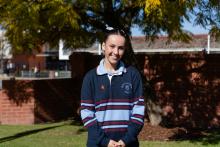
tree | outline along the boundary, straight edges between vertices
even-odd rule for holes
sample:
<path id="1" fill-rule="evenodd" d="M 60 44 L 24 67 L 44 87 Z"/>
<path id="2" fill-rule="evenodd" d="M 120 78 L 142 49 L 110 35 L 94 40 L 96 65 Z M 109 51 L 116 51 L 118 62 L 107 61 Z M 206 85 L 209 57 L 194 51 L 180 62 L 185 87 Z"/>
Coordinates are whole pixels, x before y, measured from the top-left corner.
<path id="1" fill-rule="evenodd" d="M 143 0 L 64 0 L 16 0 L 10 1 L 0 0 L 0 7 L 1 11 L 0 16 L 0 23 L 5 30 L 6 28 L 6 34 L 15 52 L 17 51 L 38 49 L 41 44 L 48 42 L 53 46 L 57 45 L 60 39 L 63 39 L 68 47 L 75 48 L 91 45 L 93 42 L 102 38 L 101 33 L 105 28 L 106 24 L 113 27 L 118 27 L 124 29 L 129 34 L 131 34 L 131 29 L 134 25 L 138 26 L 147 37 L 151 37 L 164 32 L 169 35 L 170 39 L 188 41 L 190 38 L 187 32 L 182 29 L 184 20 L 191 21 L 191 16 L 195 16 L 194 23 L 204 27 L 211 26 L 211 32 L 218 34 L 220 25 L 219 18 L 220 16 L 218 11 L 220 6 L 219 1 L 215 0 Z"/>
<path id="2" fill-rule="evenodd" d="M 60 39 L 64 40 L 65 46 L 69 48 L 88 47 L 96 41 L 102 41 L 102 33 L 105 29 L 106 25 L 123 29 L 131 36 L 131 28 L 134 26 L 138 26 L 147 38 L 152 38 L 164 31 L 169 36 L 170 40 L 175 40 L 190 41 L 190 33 L 183 30 L 183 24 L 184 20 L 191 21 L 191 17 L 195 16 L 194 23 L 204 27 L 211 26 L 210 32 L 216 35 L 219 35 L 220 22 L 219 7 L 220 6 L 219 1 L 215 0 L 16 0 L 10 1 L 0 0 L 0 7 L 1 11 L 0 16 L 0 23 L 6 31 L 6 35 L 11 43 L 14 52 L 30 52 L 35 49 L 39 49 L 40 46 L 46 42 L 49 42 L 51 46 L 57 46 Z M 124 60 L 128 63 L 138 66 L 133 52 L 131 43 L 128 43 L 128 48 Z M 148 101 L 148 108 L 157 108 L 157 105 L 152 101 Z"/>
<path id="3" fill-rule="evenodd" d="M 8 56 L 10 49 L 10 45 L 9 45 L 6 37 L 4 37 L 4 32 L 2 31 L 0 31 L 0 73 L 1 75 L 4 71 L 4 65 L 3 67 L 4 63 L 4 59 L 7 55 Z"/>

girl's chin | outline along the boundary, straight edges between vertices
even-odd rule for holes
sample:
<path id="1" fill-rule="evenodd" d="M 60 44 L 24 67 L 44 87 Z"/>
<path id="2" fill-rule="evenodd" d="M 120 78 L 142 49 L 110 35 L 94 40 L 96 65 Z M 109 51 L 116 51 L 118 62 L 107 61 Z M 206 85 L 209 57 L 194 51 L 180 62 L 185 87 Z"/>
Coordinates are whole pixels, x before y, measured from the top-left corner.
<path id="1" fill-rule="evenodd" d="M 119 60 L 111 60 L 110 63 L 113 64 L 117 64 Z"/>

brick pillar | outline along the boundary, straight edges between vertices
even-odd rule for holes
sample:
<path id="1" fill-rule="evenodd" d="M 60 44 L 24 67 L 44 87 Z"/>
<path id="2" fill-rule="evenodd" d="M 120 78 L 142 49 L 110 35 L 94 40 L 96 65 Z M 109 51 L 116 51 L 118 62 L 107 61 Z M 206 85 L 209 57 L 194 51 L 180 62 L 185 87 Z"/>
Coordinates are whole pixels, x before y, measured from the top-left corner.
<path id="1" fill-rule="evenodd" d="M 25 89 L 25 92 L 20 89 L 20 88 L 24 88 L 22 84 L 20 82 L 18 85 L 22 85 L 21 87 L 17 86 L 11 86 L 12 88 L 16 88 L 18 89 L 11 90 L 7 89 L 7 88 L 0 91 L 0 123 L 3 124 L 33 124 L 34 122 L 34 110 L 35 102 L 33 97 L 31 93 L 34 93 L 31 91 L 33 90 L 29 88 Z M 5 85 L 16 85 L 18 84 L 15 82 L 10 82 L 6 81 L 7 84 Z M 21 92 L 18 94 L 19 90 Z"/>

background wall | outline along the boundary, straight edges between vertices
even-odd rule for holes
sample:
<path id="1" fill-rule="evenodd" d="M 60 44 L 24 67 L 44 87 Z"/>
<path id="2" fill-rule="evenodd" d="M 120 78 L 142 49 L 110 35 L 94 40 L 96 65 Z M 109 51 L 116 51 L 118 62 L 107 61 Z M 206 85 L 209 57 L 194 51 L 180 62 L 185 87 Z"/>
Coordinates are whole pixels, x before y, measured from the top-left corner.
<path id="1" fill-rule="evenodd" d="M 171 55 L 173 54 L 161 55 L 151 55 L 145 56 L 144 74 L 149 81 L 154 91 L 156 100 L 163 110 L 163 120 L 165 125 L 179 125 L 187 127 L 219 127 L 220 122 L 220 90 L 219 92 L 220 84 L 220 55 L 216 54 L 212 54 L 208 55 L 201 52 L 196 54 L 179 54 Z"/>
<path id="2" fill-rule="evenodd" d="M 80 93 L 81 81 L 74 79 L 55 79 L 51 80 L 7 80 L 3 81 L 3 90 L 0 91 L 0 124 L 29 124 L 47 122 L 58 121 L 70 118 L 74 118 L 78 117 L 77 110 L 79 107 Z"/>
<path id="3" fill-rule="evenodd" d="M 163 118 L 163 125 L 172 126 L 177 125 L 187 127 L 200 127 L 204 128 L 211 127 L 220 127 L 220 71 L 220 55 L 216 54 L 212 54 L 208 55 L 202 52 L 200 53 L 194 53 L 190 54 L 186 53 L 178 54 L 150 54 L 152 55 L 140 54 L 137 55 L 138 61 L 144 75 L 147 79 L 152 88 L 152 93 L 154 93 L 155 102 L 161 106 Z M 71 56 L 72 70 L 72 79 L 34 80 L 36 81 L 15 80 L 3 81 L 3 90 L 0 91 L 0 122 L 3 124 L 27 124 L 52 121 L 57 121 L 74 117 L 77 118 L 79 109 L 81 84 L 83 77 L 87 71 L 97 66 L 102 57 L 100 56 L 89 54 L 75 53 Z"/>

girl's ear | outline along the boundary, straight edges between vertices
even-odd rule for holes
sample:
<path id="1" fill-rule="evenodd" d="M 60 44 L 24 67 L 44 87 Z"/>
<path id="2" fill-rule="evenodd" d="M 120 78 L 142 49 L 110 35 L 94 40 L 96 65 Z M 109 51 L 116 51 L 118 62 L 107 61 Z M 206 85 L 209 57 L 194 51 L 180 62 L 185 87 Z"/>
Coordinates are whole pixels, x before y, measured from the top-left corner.
<path id="1" fill-rule="evenodd" d="M 105 49 L 105 43 L 103 41 L 102 46 L 102 51 L 106 50 Z"/>

